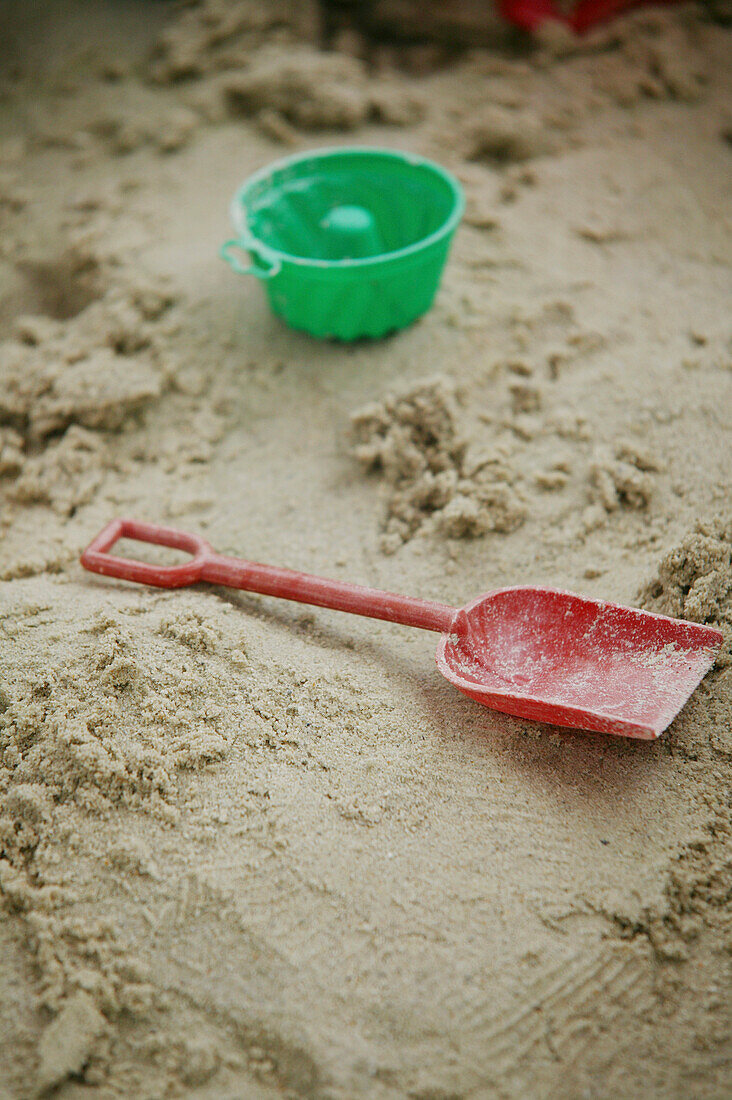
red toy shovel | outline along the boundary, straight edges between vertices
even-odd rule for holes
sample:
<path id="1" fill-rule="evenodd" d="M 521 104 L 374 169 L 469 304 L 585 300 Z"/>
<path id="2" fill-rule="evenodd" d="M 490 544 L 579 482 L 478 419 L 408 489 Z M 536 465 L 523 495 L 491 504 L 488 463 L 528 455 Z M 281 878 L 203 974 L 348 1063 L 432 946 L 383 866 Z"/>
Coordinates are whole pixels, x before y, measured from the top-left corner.
<path id="1" fill-rule="evenodd" d="M 534 31 L 544 23 L 550 21 L 563 24 L 578 34 L 583 34 L 597 24 L 605 22 L 629 9 L 650 4 L 675 2 L 675 0 L 583 0 L 568 9 L 565 4 L 557 3 L 553 0 L 499 0 L 499 11 L 507 21 L 527 31 Z"/>
<path id="2" fill-rule="evenodd" d="M 461 609 L 220 555 L 201 537 L 165 527 L 128 520 L 114 520 L 99 534 L 80 558 L 85 568 L 101 574 L 167 588 L 182 587 L 202 581 L 395 622 L 443 633 L 437 648 L 437 667 L 448 680 L 473 699 L 498 711 L 557 725 L 647 739 L 657 738 L 672 720 L 712 665 L 723 636 L 713 628 L 548 588 L 524 586 L 500 589 L 487 593 Z M 113 544 L 122 537 L 189 551 L 192 560 L 176 566 L 158 566 L 109 554 Z"/>

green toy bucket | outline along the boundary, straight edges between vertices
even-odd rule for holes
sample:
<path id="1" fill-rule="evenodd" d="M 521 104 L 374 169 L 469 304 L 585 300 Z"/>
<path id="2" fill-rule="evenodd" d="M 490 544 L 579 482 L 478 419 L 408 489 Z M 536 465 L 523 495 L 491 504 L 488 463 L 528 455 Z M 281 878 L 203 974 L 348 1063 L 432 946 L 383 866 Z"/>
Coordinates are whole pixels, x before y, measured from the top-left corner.
<path id="1" fill-rule="evenodd" d="M 252 176 L 237 192 L 230 211 L 238 237 L 223 244 L 221 254 L 237 273 L 254 275 L 265 283 L 272 310 L 289 325 L 317 337 L 353 340 L 364 337 L 379 337 L 406 326 L 431 308 L 454 233 L 464 210 L 464 195 L 458 182 L 445 169 L 419 156 L 383 149 L 354 147 L 311 151 L 280 160 Z M 245 265 L 239 257 L 246 252 L 251 262 Z"/>

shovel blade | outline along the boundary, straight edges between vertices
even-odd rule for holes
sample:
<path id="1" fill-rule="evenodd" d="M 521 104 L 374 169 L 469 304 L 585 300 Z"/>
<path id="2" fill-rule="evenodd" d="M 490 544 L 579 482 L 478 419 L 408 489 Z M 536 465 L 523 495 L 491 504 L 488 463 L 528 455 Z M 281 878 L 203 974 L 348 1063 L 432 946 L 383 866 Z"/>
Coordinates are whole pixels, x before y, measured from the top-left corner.
<path id="1" fill-rule="evenodd" d="M 447 679 L 474 700 L 499 711 L 525 718 L 574 728 L 646 739 L 656 739 L 675 717 L 713 663 L 724 636 L 713 628 L 552 589 L 533 587 L 514 587 L 488 593 L 456 613 L 452 633 L 443 635 L 437 649 L 437 666 Z"/>

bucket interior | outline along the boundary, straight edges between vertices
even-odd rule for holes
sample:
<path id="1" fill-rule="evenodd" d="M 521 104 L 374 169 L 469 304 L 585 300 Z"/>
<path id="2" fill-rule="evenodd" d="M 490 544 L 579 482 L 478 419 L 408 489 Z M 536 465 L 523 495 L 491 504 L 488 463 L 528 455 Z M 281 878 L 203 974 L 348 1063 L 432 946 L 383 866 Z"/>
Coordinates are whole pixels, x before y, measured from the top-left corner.
<path id="1" fill-rule="evenodd" d="M 239 217 L 252 237 L 277 252 L 297 258 L 336 262 L 375 257 L 404 250 L 439 232 L 449 222 L 460 202 L 458 189 L 448 176 L 434 166 L 395 154 L 367 151 L 308 157 L 292 161 L 251 182 L 239 195 Z"/>

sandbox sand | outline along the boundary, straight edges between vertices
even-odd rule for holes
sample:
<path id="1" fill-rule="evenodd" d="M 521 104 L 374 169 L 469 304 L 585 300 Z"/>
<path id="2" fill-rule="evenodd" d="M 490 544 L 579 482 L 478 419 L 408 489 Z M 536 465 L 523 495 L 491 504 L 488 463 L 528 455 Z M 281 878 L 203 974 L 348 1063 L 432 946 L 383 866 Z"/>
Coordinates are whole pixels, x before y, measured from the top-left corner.
<path id="1" fill-rule="evenodd" d="M 729 805 L 732 698 L 732 388 L 729 34 L 722 7 L 643 10 L 578 43 L 555 31 L 536 45 L 483 47 L 432 70 L 429 49 L 377 45 L 341 31 L 335 53 L 322 53 L 314 4 L 205 1 L 189 5 L 106 3 L 2 4 L 0 112 L 0 1010 L 0 1097 L 356 1100 L 726 1098 L 731 1077 Z M 443 682 L 433 664 L 434 635 L 224 590 L 150 591 L 84 574 L 77 556 L 106 521 L 124 514 L 200 531 L 221 551 L 457 604 L 506 583 L 544 583 L 720 625 L 728 640 L 719 662 L 662 739 L 653 744 L 543 727 L 481 709 Z M 279 325 L 255 280 L 238 279 L 217 257 L 232 192 L 250 172 L 291 150 L 348 142 L 413 149 L 438 159 L 463 179 L 469 204 L 433 311 L 407 331 L 378 343 L 319 343 Z"/>

